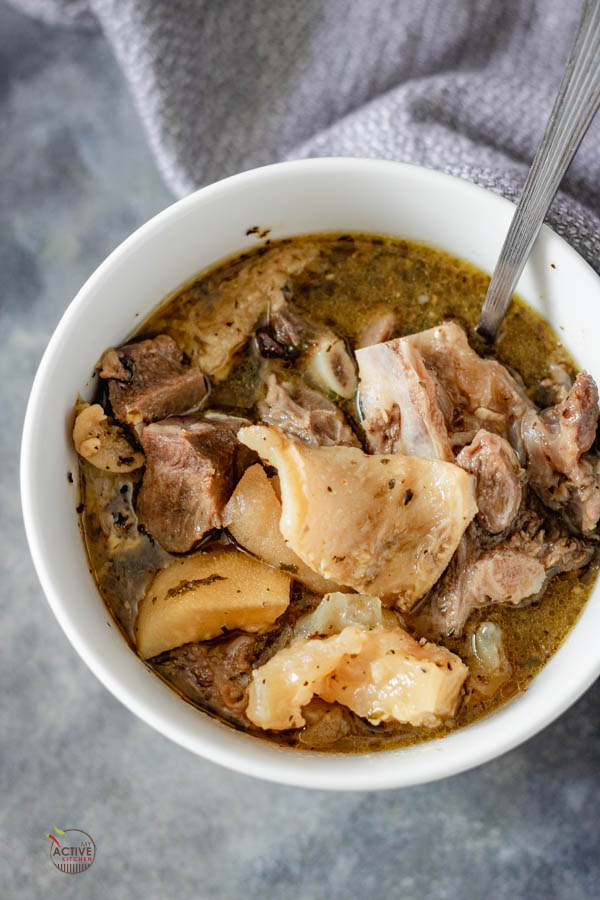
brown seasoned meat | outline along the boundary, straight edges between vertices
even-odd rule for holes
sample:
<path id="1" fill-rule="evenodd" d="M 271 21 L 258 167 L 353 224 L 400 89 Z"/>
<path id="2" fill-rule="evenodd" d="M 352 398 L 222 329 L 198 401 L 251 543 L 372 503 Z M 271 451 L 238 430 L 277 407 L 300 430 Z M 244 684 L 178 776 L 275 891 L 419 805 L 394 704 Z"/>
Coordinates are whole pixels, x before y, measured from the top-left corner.
<path id="1" fill-rule="evenodd" d="M 312 446 L 325 446 L 340 445 L 360 447 L 359 441 L 347 422 L 341 410 L 323 394 L 308 387 L 299 379 L 291 379 L 278 383 L 276 376 L 272 373 L 267 380 L 268 387 L 266 396 L 259 406 L 259 413 L 262 419 L 269 424 L 278 426 L 284 433 L 295 437 Z"/>
<path id="2" fill-rule="evenodd" d="M 364 428 L 369 448 L 374 453 L 396 453 L 450 461 L 454 460 L 442 411 L 438 402 L 435 383 L 425 367 L 419 351 L 412 346 L 406 337 L 360 349 L 356 353 L 360 377 L 359 389 Z"/>
<path id="3" fill-rule="evenodd" d="M 432 592 L 429 609 L 424 614 L 430 616 L 433 632 L 439 635 L 460 634 L 471 612 L 475 609 L 498 603 L 516 606 L 527 600 L 533 600 L 542 593 L 551 577 L 559 573 L 581 568 L 589 562 L 592 556 L 592 548 L 581 540 L 569 534 L 552 519 L 544 519 L 533 500 L 531 506 L 522 512 L 519 518 L 520 526 L 509 539 L 495 546 L 485 546 L 473 525 L 465 535 L 448 568 Z"/>
<path id="4" fill-rule="evenodd" d="M 497 603 L 509 604 L 515 606 L 521 603 L 524 599 L 538 595 L 546 584 L 546 572 L 542 563 L 534 557 L 504 546 L 474 555 L 468 538 L 464 538 L 447 571 L 435 588 L 431 604 L 432 620 L 436 632 L 443 635 L 460 635 L 469 615 L 474 609 Z"/>
<path id="5" fill-rule="evenodd" d="M 171 684 L 192 701 L 237 724 L 249 726 L 249 721 L 245 714 L 248 699 L 247 691 L 251 676 L 253 663 L 258 657 L 266 642 L 265 635 L 238 634 L 223 640 L 186 644 L 152 660 L 153 665 Z"/>
<path id="6" fill-rule="evenodd" d="M 350 710 L 336 703 L 328 703 L 315 696 L 303 709 L 302 714 L 307 724 L 299 731 L 298 736 L 299 743 L 309 749 L 324 749 L 335 744 L 335 742 L 351 733 L 355 721 L 362 722 L 363 720 L 354 717 Z"/>
<path id="7" fill-rule="evenodd" d="M 599 419 L 598 392 L 595 382 L 589 374 L 581 372 L 563 401 L 540 414 L 532 410 L 525 414 L 522 424 L 523 441 L 528 455 L 528 474 L 532 485 L 544 503 L 553 509 L 562 511 L 571 524 L 585 533 L 594 529 L 600 517 L 600 460 L 596 455 L 588 453 L 595 439 Z"/>
<path id="8" fill-rule="evenodd" d="M 293 601 L 277 623 L 275 630 L 262 634 L 233 632 L 223 637 L 208 641 L 185 644 L 152 659 L 151 664 L 188 699 L 237 724 L 252 727 L 245 713 L 248 700 L 247 690 L 251 679 L 252 670 L 265 663 L 280 650 L 287 646 L 293 637 L 292 627 L 298 617 L 307 613 L 314 604 L 314 595 L 295 590 Z"/>
<path id="9" fill-rule="evenodd" d="M 481 358 L 469 345 L 466 334 L 460 326 L 452 322 L 447 322 L 440 326 L 408 336 L 405 340 L 419 351 L 426 367 L 434 378 L 439 405 L 442 410 L 453 446 L 461 446 L 469 442 L 480 428 L 499 434 L 509 441 L 521 461 L 524 457 L 520 425 L 523 414 L 534 407 L 521 386 L 502 364 L 495 360 Z"/>
<path id="10" fill-rule="evenodd" d="M 278 358 L 293 360 L 308 348 L 314 339 L 318 329 L 311 323 L 289 302 L 283 296 L 268 309 L 267 320 L 256 330 L 256 338 L 259 351 L 264 358 Z"/>
<path id="11" fill-rule="evenodd" d="M 276 308 L 271 310 L 269 320 L 269 329 L 274 340 L 283 347 L 291 351 L 299 352 L 306 348 L 314 336 L 315 328 L 290 302 L 279 303 Z"/>
<path id="12" fill-rule="evenodd" d="M 192 417 L 168 418 L 146 427 L 140 438 L 146 455 L 146 468 L 137 503 L 137 513 L 140 521 L 156 541 L 169 552 L 182 553 L 189 551 L 208 531 L 222 526 L 222 512 L 233 490 L 236 458 L 238 443 L 236 435 L 244 420 L 226 418 L 211 420 Z"/>
<path id="13" fill-rule="evenodd" d="M 175 415 L 180 415 L 197 410 L 208 395 L 208 382 L 202 370 L 185 365 L 182 351 L 170 336 L 160 335 L 153 339 L 136 342 L 105 352 L 99 364 L 99 376 L 108 380 L 108 393 L 115 418 L 121 422 L 133 425 Z"/>
<path id="14" fill-rule="evenodd" d="M 510 527 L 518 514 L 522 499 L 522 486 L 524 473 L 511 446 L 504 438 L 484 430 L 480 430 L 472 442 L 459 453 L 455 462 L 476 477 L 476 498 L 479 520 L 485 530 L 491 533 L 499 533 Z"/>

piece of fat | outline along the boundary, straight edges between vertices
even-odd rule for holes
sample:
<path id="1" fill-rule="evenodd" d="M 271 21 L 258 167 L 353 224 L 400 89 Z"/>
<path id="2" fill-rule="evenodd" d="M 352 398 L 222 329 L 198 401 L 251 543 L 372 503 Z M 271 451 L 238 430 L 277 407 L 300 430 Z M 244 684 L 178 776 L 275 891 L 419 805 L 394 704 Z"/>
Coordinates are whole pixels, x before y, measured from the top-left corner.
<path id="1" fill-rule="evenodd" d="M 325 595 L 317 607 L 311 612 L 299 618 L 294 627 L 295 636 L 329 635 L 341 632 L 344 627 L 354 625 L 364 630 L 369 630 L 381 626 L 394 627 L 399 626 L 399 620 L 393 611 L 382 606 L 381 601 L 378 597 L 358 593 L 346 594 L 339 592 L 330 592 Z"/>

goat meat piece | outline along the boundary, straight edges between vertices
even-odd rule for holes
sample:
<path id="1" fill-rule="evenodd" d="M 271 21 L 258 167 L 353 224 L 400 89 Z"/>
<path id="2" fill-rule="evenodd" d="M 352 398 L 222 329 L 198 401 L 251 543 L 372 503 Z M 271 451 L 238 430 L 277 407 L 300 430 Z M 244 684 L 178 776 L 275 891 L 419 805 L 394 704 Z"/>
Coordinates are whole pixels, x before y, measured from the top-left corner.
<path id="1" fill-rule="evenodd" d="M 206 420 L 189 417 L 185 418 L 170 418 L 146 427 L 142 433 L 141 440 L 146 456 L 146 467 L 137 502 L 137 514 L 140 521 L 151 535 L 165 550 L 175 553 L 186 553 L 212 529 L 221 527 L 223 510 L 233 490 L 238 443 L 236 433 L 245 420 L 238 419 Z"/>
<path id="2" fill-rule="evenodd" d="M 114 416 L 120 422 L 133 425 L 175 415 L 179 415 L 197 410 L 208 395 L 208 382 L 202 371 L 185 365 L 182 351 L 171 337 L 163 334 L 153 339 L 131 343 L 120 348 L 106 351 L 99 364 L 99 377 L 108 380 L 108 393 Z"/>
<path id="3" fill-rule="evenodd" d="M 541 561 L 524 553 L 503 547 L 487 551 L 474 559 L 470 558 L 468 538 L 464 538 L 447 571 L 436 587 L 432 601 L 432 617 L 435 628 L 441 634 L 460 635 L 470 614 L 476 608 L 498 603 L 518 605 L 525 599 L 540 594 L 546 583 L 546 571 Z"/>
<path id="4" fill-rule="evenodd" d="M 408 336 L 405 340 L 419 351 L 427 369 L 434 378 L 440 407 L 443 411 L 451 441 L 455 446 L 468 443 L 481 427 L 505 437 L 516 452 L 520 460 L 524 459 L 520 423 L 525 412 L 534 408 L 523 388 L 504 366 L 495 360 L 482 358 L 470 347 L 464 330 L 454 322 L 447 322 L 440 326 Z"/>
<path id="5" fill-rule="evenodd" d="M 188 643 L 156 658 L 153 662 L 154 667 L 178 690 L 187 698 L 233 723 L 247 727 L 251 724 L 245 714 L 248 698 L 248 686 L 250 682 L 253 664 L 263 649 L 267 639 L 265 635 L 237 634 L 225 639 L 196 643 Z"/>
<path id="6" fill-rule="evenodd" d="M 590 544 L 568 533 L 563 525 L 553 517 L 544 516 L 532 497 L 519 515 L 519 525 L 510 538 L 492 547 L 484 547 L 475 527 L 471 526 L 463 538 L 448 568 L 431 593 L 429 610 L 424 610 L 421 617 L 428 618 L 434 635 L 460 635 L 471 612 L 475 609 L 494 604 L 517 606 L 540 596 L 553 575 L 582 568 L 591 560 L 593 550 Z"/>
<path id="7" fill-rule="evenodd" d="M 285 433 L 295 437 L 312 446 L 327 446 L 340 445 L 360 447 L 359 441 L 347 422 L 341 410 L 331 401 L 319 392 L 308 387 L 300 379 L 288 380 L 279 384 L 275 375 L 271 374 L 267 380 L 268 387 L 266 397 L 259 406 L 260 417 L 266 422 L 278 427 Z"/>
<path id="8" fill-rule="evenodd" d="M 270 332 L 275 341 L 289 352 L 297 353 L 305 349 L 314 337 L 317 329 L 310 323 L 288 302 L 279 304 L 277 308 L 271 310 L 269 325 Z"/>
<path id="9" fill-rule="evenodd" d="M 481 429 L 470 444 L 462 449 L 456 459 L 456 463 L 476 477 L 476 498 L 479 520 L 486 531 L 494 534 L 502 532 L 511 526 L 517 516 L 522 500 L 522 486 L 524 473 L 511 446 L 504 438 Z"/>
<path id="10" fill-rule="evenodd" d="M 595 528 L 600 517 L 600 459 L 589 451 L 595 439 L 599 419 L 598 392 L 595 382 L 589 374 L 581 372 L 562 402 L 539 414 L 532 410 L 525 414 L 522 424 L 523 441 L 528 455 L 528 474 L 532 485 L 544 504 L 552 509 L 563 512 L 570 523 L 583 532 L 588 532 Z"/>

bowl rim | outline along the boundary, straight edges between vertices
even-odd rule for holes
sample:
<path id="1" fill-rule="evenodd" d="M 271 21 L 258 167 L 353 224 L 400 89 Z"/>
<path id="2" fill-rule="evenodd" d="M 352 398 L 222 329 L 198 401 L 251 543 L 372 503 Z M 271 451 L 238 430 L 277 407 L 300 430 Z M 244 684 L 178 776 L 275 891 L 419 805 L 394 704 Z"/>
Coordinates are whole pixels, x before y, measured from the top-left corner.
<path id="1" fill-rule="evenodd" d="M 485 198 L 499 214 L 514 210 L 516 205 L 498 194 L 460 178 L 435 170 L 406 163 L 358 157 L 324 157 L 278 163 L 241 172 L 204 187 L 173 203 L 144 223 L 116 247 L 92 273 L 66 308 L 47 345 L 34 378 L 25 414 L 21 444 L 20 475 L 22 509 L 27 539 L 36 572 L 50 607 L 74 649 L 102 684 L 135 715 L 161 733 L 189 751 L 237 772 L 288 785 L 333 790 L 378 790 L 422 784 L 472 769 L 507 752 L 530 738 L 556 719 L 585 692 L 600 674 L 600 657 L 589 662 L 585 671 L 576 683 L 563 687 L 554 705 L 535 710 L 527 723 L 511 731 L 501 731 L 492 747 L 489 742 L 472 740 L 470 752 L 461 759 L 447 760 L 444 753 L 430 754 L 424 766 L 412 765 L 410 776 L 401 771 L 381 771 L 372 760 L 391 754 L 395 750 L 358 754 L 309 753 L 285 749 L 279 755 L 283 765 L 275 765 L 275 756 L 263 761 L 245 755 L 243 742 L 234 750 L 218 746 L 216 741 L 202 734 L 202 727 L 191 737 L 187 728 L 175 726 L 168 716 L 157 712 L 104 664 L 90 637 L 75 627 L 63 605 L 55 575 L 43 550 L 35 512 L 38 501 L 33 492 L 30 475 L 36 415 L 44 398 L 47 374 L 55 354 L 80 306 L 121 259 L 138 251 L 150 236 L 164 230 L 189 209 L 209 198 L 232 192 L 239 186 L 251 181 L 269 180 L 274 173 L 287 172 L 296 176 L 317 171 L 343 173 L 388 171 L 428 180 Z M 592 267 L 561 237 L 544 224 L 538 240 L 560 242 L 564 254 L 571 257 L 574 265 L 585 268 L 600 282 Z M 353 761 L 355 765 L 341 765 L 339 774 L 333 774 L 331 768 L 310 764 L 310 760 L 323 758 Z M 495 712 L 465 728 L 472 731 L 482 722 L 491 722 Z"/>

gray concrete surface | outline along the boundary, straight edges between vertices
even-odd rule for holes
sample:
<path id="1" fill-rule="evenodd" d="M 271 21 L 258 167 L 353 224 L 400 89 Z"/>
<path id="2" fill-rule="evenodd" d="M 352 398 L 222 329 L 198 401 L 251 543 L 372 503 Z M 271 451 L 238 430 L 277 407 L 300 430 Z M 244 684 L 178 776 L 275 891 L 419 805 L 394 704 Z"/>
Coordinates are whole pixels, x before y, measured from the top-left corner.
<path id="1" fill-rule="evenodd" d="M 599 814 L 600 784 L 600 684 L 596 684 L 568 713 L 525 746 L 473 772 L 430 786 L 371 795 L 359 792 L 334 795 L 273 786 L 233 774 L 189 755 L 135 719 L 95 680 L 67 642 L 45 602 L 25 544 L 18 494 L 18 450 L 25 403 L 38 361 L 60 315 L 82 282 L 120 239 L 171 200 L 158 175 L 118 68 L 99 35 L 58 30 L 27 20 L 0 2 L 0 385 L 3 415 L 0 495 L 2 565 L 1 618 L 0 897 L 9 900 L 48 898 L 219 898 L 225 900 L 264 898 L 359 898 L 531 900 L 536 897 L 587 900 L 600 896 Z M 96 840 L 97 858 L 91 870 L 73 877 L 58 873 L 51 864 L 46 834 L 53 826 L 85 828 Z"/>

